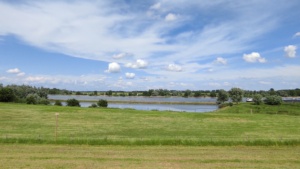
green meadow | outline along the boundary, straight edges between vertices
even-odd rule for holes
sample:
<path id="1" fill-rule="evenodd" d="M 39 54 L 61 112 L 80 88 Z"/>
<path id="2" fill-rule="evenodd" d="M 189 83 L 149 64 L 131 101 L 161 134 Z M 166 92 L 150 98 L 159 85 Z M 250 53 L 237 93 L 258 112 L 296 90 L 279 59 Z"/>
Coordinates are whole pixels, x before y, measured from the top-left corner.
<path id="1" fill-rule="evenodd" d="M 190 168 L 300 168 L 300 104 L 284 104 L 280 106 L 269 106 L 265 105 L 257 106 L 248 103 L 244 103 L 221 109 L 214 112 L 204 113 L 194 113 L 150 111 L 143 111 L 127 109 L 87 108 L 33 105 L 6 103 L 0 103 L 0 163 L 7 168 L 154 168 Z M 55 113 L 59 113 L 57 121 Z M 49 164 L 54 162 L 53 166 Z"/>

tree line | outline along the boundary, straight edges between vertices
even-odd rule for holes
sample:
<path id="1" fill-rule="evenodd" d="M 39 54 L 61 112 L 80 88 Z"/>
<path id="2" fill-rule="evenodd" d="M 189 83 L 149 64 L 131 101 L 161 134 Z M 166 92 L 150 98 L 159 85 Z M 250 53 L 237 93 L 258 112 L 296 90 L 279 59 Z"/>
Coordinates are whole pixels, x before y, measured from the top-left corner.
<path id="1" fill-rule="evenodd" d="M 78 95 L 88 95 L 95 96 L 99 95 L 112 96 L 143 96 L 147 97 L 156 96 L 173 97 L 171 96 L 182 97 L 217 97 L 218 94 L 221 89 L 215 90 L 177 90 L 157 89 L 148 89 L 150 90 L 142 91 L 111 91 L 113 90 L 105 91 L 70 91 L 70 93 Z M 269 95 L 278 95 L 282 97 L 295 97 L 300 96 L 300 89 L 296 88 L 297 89 L 277 90 L 277 91 L 272 88 L 269 90 L 243 90 L 244 94 L 243 93 L 244 97 L 252 97 L 257 94 L 259 94 L 265 97 Z"/>
<path id="2" fill-rule="evenodd" d="M 37 87 L 26 85 L 10 85 L 4 86 L 0 83 L 0 102 L 13 102 L 33 104 L 50 104 L 48 97 L 49 94 L 57 94 L 68 95 L 72 94 L 81 95 L 95 95 L 118 96 L 162 96 L 167 97 L 171 96 L 186 97 L 216 97 L 220 98 L 219 102 L 222 103 L 222 98 L 224 93 L 227 93 L 229 98 L 230 93 L 232 93 L 232 89 L 236 89 L 238 88 L 233 88 L 228 91 L 222 89 L 218 90 L 178 90 L 156 89 L 152 89 L 145 91 L 111 91 L 113 90 L 105 91 L 71 91 L 64 89 Z M 293 97 L 300 96 L 300 89 L 277 90 L 277 91 L 272 88 L 266 91 L 260 90 L 261 91 L 242 90 L 242 97 L 249 97 L 260 96 L 264 98 L 268 96 Z M 235 97 L 230 99 L 235 100 Z"/>

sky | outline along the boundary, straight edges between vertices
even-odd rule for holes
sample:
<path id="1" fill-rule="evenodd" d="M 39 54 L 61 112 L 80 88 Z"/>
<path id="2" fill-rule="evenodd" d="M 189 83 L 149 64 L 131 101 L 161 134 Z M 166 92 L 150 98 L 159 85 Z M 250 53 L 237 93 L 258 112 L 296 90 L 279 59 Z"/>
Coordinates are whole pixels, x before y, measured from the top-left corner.
<path id="1" fill-rule="evenodd" d="M 0 82 L 4 85 L 12 84 L 54 88 L 81 91 L 95 91 L 119 90 L 128 91 L 156 89 L 181 90 L 208 90 L 223 89 L 228 90 L 233 87 L 238 87 L 245 90 L 293 89 L 300 88 L 300 0 L 294 0 L 216 0 L 212 1 L 200 0 L 83 0 L 0 0 Z"/>

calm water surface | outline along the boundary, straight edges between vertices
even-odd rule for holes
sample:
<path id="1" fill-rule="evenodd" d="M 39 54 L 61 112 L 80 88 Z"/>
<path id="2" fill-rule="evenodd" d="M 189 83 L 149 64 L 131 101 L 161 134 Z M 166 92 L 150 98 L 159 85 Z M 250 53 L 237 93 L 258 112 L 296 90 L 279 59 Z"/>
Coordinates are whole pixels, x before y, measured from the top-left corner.
<path id="1" fill-rule="evenodd" d="M 190 97 L 186 98 L 182 97 L 153 97 L 133 96 L 126 97 L 114 96 L 97 96 L 77 95 L 48 95 L 49 100 L 50 99 L 57 100 L 67 100 L 73 98 L 78 99 L 76 100 L 93 101 L 97 101 L 100 99 L 104 99 L 108 101 L 128 101 L 147 102 L 216 102 L 216 98 L 206 97 L 197 97 L 199 98 L 194 97 Z"/>
<path id="2" fill-rule="evenodd" d="M 54 100 L 66 100 L 74 98 L 78 100 L 83 100 L 86 102 L 80 102 L 81 107 L 88 107 L 94 102 L 92 101 L 97 101 L 100 99 L 104 99 L 108 101 L 125 101 L 148 102 L 175 102 L 173 103 L 180 102 L 216 102 L 216 98 L 205 97 L 199 98 L 194 98 L 172 97 L 140 97 L 142 96 L 134 97 L 127 97 L 93 96 L 89 96 L 83 95 L 85 96 L 79 95 L 81 96 L 75 95 L 48 95 L 48 98 Z M 144 103 L 140 104 L 118 103 L 110 103 L 109 102 L 108 107 L 113 108 L 118 108 L 125 109 L 127 108 L 139 110 L 149 110 L 168 111 L 191 112 L 208 112 L 213 111 L 218 109 L 217 105 L 197 105 L 175 104 L 148 104 Z M 65 102 L 62 103 L 65 105 Z"/>

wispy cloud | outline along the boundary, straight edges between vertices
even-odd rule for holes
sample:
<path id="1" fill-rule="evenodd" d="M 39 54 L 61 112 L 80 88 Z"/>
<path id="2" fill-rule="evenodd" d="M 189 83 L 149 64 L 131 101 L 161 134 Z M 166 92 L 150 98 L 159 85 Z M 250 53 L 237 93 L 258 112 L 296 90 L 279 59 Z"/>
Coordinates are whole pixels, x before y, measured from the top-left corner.
<path id="1" fill-rule="evenodd" d="M 294 37 L 300 37 L 300 32 L 298 32 L 294 34 Z"/>
<path id="2" fill-rule="evenodd" d="M 215 61 L 215 63 L 226 65 L 227 64 L 227 60 L 221 57 L 218 57 Z"/>
<path id="3" fill-rule="evenodd" d="M 213 1 L 198 1 L 170 0 L 150 1 L 142 4 L 138 2 L 134 3 L 106 0 L 98 1 L 90 0 L 88 1 L 29 1 L 17 3 L 11 3 L 4 1 L 0 1 L 0 36 L 12 35 L 30 46 L 65 54 L 70 56 L 100 61 L 109 66 L 105 72 L 116 73 L 122 71 L 127 72 L 124 77 L 133 79 L 128 85 L 125 78 L 117 84 L 129 87 L 137 85 L 147 88 L 144 84 L 145 78 L 149 84 L 169 84 L 170 81 L 174 82 L 173 86 L 183 84 L 189 84 L 193 86 L 195 79 L 201 79 L 213 82 L 206 82 L 207 85 L 224 86 L 224 81 L 234 85 L 230 80 L 235 79 L 256 77 L 260 78 L 273 76 L 272 71 L 288 72 L 297 77 L 289 69 L 298 70 L 298 66 L 287 66 L 273 65 L 265 69 L 261 69 L 262 73 L 248 67 L 241 67 L 240 62 L 243 58 L 246 62 L 255 63 L 265 63 L 267 59 L 270 66 L 272 57 L 266 55 L 260 50 L 269 44 L 261 44 L 260 40 L 282 26 L 281 22 L 285 13 L 296 1 L 287 3 L 283 0 L 279 0 L 275 5 L 273 1 L 259 1 L 253 0 L 230 3 L 221 0 Z M 6 72 L 13 74 L 26 81 L 34 83 L 56 81 L 62 82 L 63 79 L 46 76 L 28 75 L 16 68 Z M 287 57 L 296 57 L 296 45 L 289 45 L 284 48 Z M 78 84 L 94 84 L 90 78 L 82 78 L 78 82 L 72 78 L 65 79 L 71 79 Z M 105 76 L 116 76 L 116 74 L 105 74 Z M 299 31 L 293 37 L 300 37 Z M 282 50 L 284 46 L 280 46 L 282 56 Z M 248 66 L 252 64 L 242 63 Z"/>
<path id="4" fill-rule="evenodd" d="M 165 20 L 170 22 L 173 21 L 177 20 L 177 15 L 173 14 L 174 13 L 170 13 L 166 15 Z"/>

